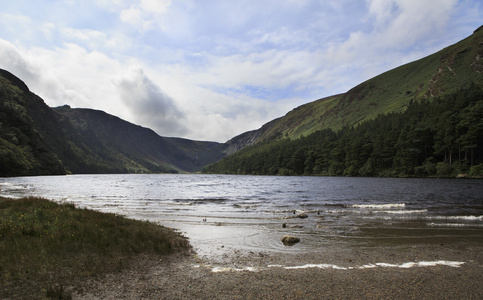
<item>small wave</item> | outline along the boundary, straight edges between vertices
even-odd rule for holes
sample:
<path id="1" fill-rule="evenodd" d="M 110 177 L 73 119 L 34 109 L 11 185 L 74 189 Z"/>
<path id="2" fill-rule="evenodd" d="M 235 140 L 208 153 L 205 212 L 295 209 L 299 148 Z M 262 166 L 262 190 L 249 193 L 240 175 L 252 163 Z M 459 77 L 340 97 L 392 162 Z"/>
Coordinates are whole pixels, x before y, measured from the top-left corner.
<path id="1" fill-rule="evenodd" d="M 260 207 L 260 204 L 233 204 L 234 207 L 238 208 L 247 209 Z"/>
<path id="2" fill-rule="evenodd" d="M 25 189 L 29 189 L 29 186 L 26 184 L 16 185 L 12 183 L 8 182 L 1 182 L 0 185 L 0 190 L 4 189 L 5 190 L 10 190 Z"/>
<path id="3" fill-rule="evenodd" d="M 433 216 L 427 217 L 427 219 L 432 220 L 457 220 L 476 221 L 483 221 L 483 215 L 479 216 L 469 215 L 465 216 Z"/>
<path id="4" fill-rule="evenodd" d="M 212 270 L 213 273 L 224 272 L 233 271 L 237 272 L 246 271 L 254 272 L 255 271 L 259 271 L 260 269 L 252 267 L 237 268 L 227 267 L 213 267 Z"/>
<path id="5" fill-rule="evenodd" d="M 403 208 L 405 207 L 405 203 L 394 203 L 390 204 L 356 204 L 350 205 L 350 207 L 355 208 L 370 209 L 374 208 L 379 209 L 401 208 Z"/>
<path id="6" fill-rule="evenodd" d="M 188 205 L 199 204 L 218 203 L 224 203 L 230 199 L 224 198 L 198 198 L 196 199 L 175 199 L 173 203 L 177 205 Z"/>
<path id="7" fill-rule="evenodd" d="M 483 227 L 483 224 L 465 223 L 428 223 L 427 225 L 431 227 Z"/>
<path id="8" fill-rule="evenodd" d="M 423 209 L 421 210 L 390 210 L 376 211 L 372 211 L 375 213 L 379 213 L 396 214 L 413 214 L 426 213 L 427 211 L 427 209 Z"/>
<path id="9" fill-rule="evenodd" d="M 6 194 L 1 194 L 0 192 L 0 197 L 6 198 L 9 199 L 18 199 L 22 198 L 22 196 L 18 196 Z"/>
<path id="10" fill-rule="evenodd" d="M 285 269 L 299 269 L 310 268 L 333 269 L 343 270 L 364 269 L 381 267 L 386 268 L 388 267 L 393 268 L 401 268 L 424 267 L 428 267 L 440 265 L 452 267 L 460 267 L 466 262 L 446 261 L 441 260 L 439 261 L 428 261 L 412 262 L 408 262 L 400 264 L 380 263 L 369 264 L 360 266 L 346 267 L 330 264 L 308 264 L 300 266 L 296 266 L 282 267 Z"/>
<path id="11" fill-rule="evenodd" d="M 466 262 L 448 261 L 440 260 L 438 261 L 430 261 L 408 262 L 400 264 L 384 263 L 376 263 L 357 266 L 341 266 L 333 264 L 308 264 L 297 266 L 269 265 L 268 264 L 267 268 L 261 267 L 256 268 L 254 267 L 243 267 L 239 268 L 229 267 L 221 267 L 219 266 L 211 267 L 211 271 L 214 273 L 221 272 L 241 272 L 245 271 L 254 272 L 262 271 L 271 268 L 282 268 L 287 270 L 316 268 L 323 269 L 348 270 L 368 269 L 379 268 L 398 268 L 407 269 L 415 267 L 431 267 L 440 265 L 449 267 L 458 268 L 462 266 Z M 201 267 L 197 265 L 193 267 Z"/>
<path id="12" fill-rule="evenodd" d="M 171 202 L 166 203 L 167 205 L 180 206 L 190 206 L 194 204 L 195 203 L 190 202 L 186 202 L 176 201 L 178 202 L 173 202 L 169 203 Z"/>

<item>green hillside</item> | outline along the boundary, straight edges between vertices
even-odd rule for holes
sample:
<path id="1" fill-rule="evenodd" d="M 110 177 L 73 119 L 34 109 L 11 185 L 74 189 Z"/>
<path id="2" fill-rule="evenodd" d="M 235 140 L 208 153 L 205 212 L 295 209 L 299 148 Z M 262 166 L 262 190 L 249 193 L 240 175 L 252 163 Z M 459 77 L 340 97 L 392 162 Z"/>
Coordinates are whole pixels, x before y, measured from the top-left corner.
<path id="1" fill-rule="evenodd" d="M 381 114 L 373 119 L 365 121 L 354 127 L 346 127 L 336 132 L 331 129 L 324 129 L 296 139 L 285 138 L 279 139 L 273 138 L 245 148 L 230 156 L 226 157 L 219 162 L 204 168 L 205 173 L 274 175 L 319 175 L 342 176 L 384 176 L 417 177 L 436 176 L 451 177 L 458 176 L 483 177 L 483 89 L 475 84 L 469 87 L 431 100 L 412 101 L 404 112 Z"/>
<path id="2" fill-rule="evenodd" d="M 453 176 L 457 173 L 470 173 L 474 176 L 482 176 L 483 104 L 483 95 L 480 88 L 483 84 L 483 26 L 469 37 L 434 54 L 391 70 L 358 85 L 346 93 L 325 98 L 300 106 L 281 118 L 271 121 L 258 130 L 247 132 L 228 141 L 230 156 L 203 170 L 208 173 L 298 175 L 399 176 Z"/>
<path id="3" fill-rule="evenodd" d="M 250 132 L 257 137 L 249 140 L 244 133 L 228 142 L 235 145 L 238 139 L 243 139 L 251 141 L 243 146 L 249 146 L 268 138 L 284 136 L 294 138 L 309 134 L 321 129 L 330 128 L 337 131 L 345 126 L 354 126 L 365 120 L 373 119 L 380 114 L 386 114 L 392 112 L 404 112 L 411 101 L 425 99 L 430 99 L 452 93 L 461 88 L 468 87 L 472 83 L 483 84 L 483 28 L 479 27 L 471 36 L 434 54 L 391 70 L 384 73 L 362 83 L 343 94 L 328 97 L 306 104 L 294 109 L 284 116 L 267 124 L 259 130 Z M 237 150 L 243 148 L 239 146 Z"/>

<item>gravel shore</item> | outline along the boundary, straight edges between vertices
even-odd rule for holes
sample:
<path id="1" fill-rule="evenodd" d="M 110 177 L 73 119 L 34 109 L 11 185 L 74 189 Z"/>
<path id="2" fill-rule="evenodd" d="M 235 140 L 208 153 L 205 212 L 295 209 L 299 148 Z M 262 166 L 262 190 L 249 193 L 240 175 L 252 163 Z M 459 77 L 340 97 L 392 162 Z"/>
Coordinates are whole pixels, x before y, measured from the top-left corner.
<path id="1" fill-rule="evenodd" d="M 155 257 L 141 258 L 131 270 L 82 283 L 77 286 L 68 288 L 74 299 L 356 299 L 483 299 L 483 247 L 480 243 L 460 241 L 449 245 L 427 245 L 423 244 L 407 246 L 356 247 L 352 246 L 328 248 L 316 252 L 299 254 L 242 252 L 237 250 L 223 249 L 218 256 L 207 258 L 199 257 L 194 254 L 169 256 L 161 259 Z"/>

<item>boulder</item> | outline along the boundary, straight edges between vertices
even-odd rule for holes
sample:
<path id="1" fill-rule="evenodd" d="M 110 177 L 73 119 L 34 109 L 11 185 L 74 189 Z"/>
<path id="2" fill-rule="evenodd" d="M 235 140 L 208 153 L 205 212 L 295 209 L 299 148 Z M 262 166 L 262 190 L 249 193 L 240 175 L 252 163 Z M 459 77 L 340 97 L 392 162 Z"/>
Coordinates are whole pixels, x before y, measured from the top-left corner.
<path id="1" fill-rule="evenodd" d="M 297 214 L 297 216 L 295 217 L 302 218 L 308 218 L 308 215 L 307 214 L 302 212 L 302 213 Z"/>
<path id="2" fill-rule="evenodd" d="M 288 235 L 284 235 L 282 238 L 282 243 L 286 246 L 291 246 L 299 242 L 300 242 L 300 238 L 294 236 Z"/>

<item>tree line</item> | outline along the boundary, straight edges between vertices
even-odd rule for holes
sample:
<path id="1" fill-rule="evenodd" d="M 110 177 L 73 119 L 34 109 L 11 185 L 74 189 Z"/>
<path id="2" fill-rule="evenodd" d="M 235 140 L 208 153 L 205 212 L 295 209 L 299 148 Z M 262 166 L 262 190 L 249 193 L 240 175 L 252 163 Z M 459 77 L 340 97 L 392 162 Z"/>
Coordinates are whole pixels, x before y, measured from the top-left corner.
<path id="1" fill-rule="evenodd" d="M 378 116 L 353 127 L 346 127 L 336 132 L 330 129 L 325 129 L 296 139 L 282 138 L 272 138 L 253 146 L 244 149 L 222 160 L 203 169 L 203 173 L 275 175 L 315 175 L 338 176 L 380 176 L 401 177 L 454 176 L 461 174 L 477 177 L 483 176 L 483 89 L 474 83 L 469 87 L 448 95 L 431 99 L 412 101 L 403 113 L 390 113 Z"/>

